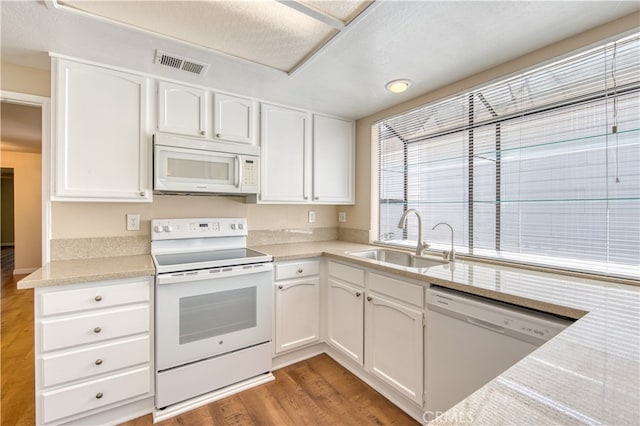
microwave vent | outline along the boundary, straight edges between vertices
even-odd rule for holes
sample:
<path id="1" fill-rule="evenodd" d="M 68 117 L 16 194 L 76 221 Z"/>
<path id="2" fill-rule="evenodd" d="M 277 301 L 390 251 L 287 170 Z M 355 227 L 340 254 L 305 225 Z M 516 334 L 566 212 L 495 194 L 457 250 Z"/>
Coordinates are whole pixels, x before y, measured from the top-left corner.
<path id="1" fill-rule="evenodd" d="M 186 58 L 182 58 L 176 55 L 171 55 L 161 51 L 156 50 L 154 63 L 199 75 L 206 73 L 209 65 L 201 63 Z"/>

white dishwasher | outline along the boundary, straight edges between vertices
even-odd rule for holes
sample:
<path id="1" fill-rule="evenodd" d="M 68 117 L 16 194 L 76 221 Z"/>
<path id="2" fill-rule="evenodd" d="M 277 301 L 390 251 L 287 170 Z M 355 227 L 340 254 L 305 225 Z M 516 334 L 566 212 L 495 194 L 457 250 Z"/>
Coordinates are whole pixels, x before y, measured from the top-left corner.
<path id="1" fill-rule="evenodd" d="M 469 295 L 464 293 L 432 286 L 427 292 L 427 360 L 426 373 L 427 393 L 426 398 L 427 420 L 431 420 L 441 413 L 447 410 L 494 378 L 570 325 L 571 321 L 553 316 Z"/>

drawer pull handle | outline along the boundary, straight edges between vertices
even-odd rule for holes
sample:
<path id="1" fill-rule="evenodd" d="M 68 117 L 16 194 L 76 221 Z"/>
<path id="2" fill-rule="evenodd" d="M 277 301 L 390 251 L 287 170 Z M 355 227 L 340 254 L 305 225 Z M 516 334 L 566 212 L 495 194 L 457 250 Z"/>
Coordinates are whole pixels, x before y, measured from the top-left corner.
<path id="1" fill-rule="evenodd" d="M 101 332 L 102 331 L 101 327 L 95 327 L 93 330 L 96 334 Z"/>
<path id="2" fill-rule="evenodd" d="M 97 359 L 95 362 L 96 365 L 101 365 L 103 362 L 103 360 L 101 359 Z"/>
<path id="3" fill-rule="evenodd" d="M 301 268 L 297 270 L 298 275 L 299 274 L 303 273 L 303 269 Z"/>
<path id="4" fill-rule="evenodd" d="M 361 296 L 361 292 L 357 292 L 355 293 L 356 297 L 360 297 Z"/>
<path id="5" fill-rule="evenodd" d="M 103 393 L 100 392 L 95 395 L 96 399 L 101 399 L 103 397 Z"/>
<path id="6" fill-rule="evenodd" d="M 103 301 L 101 300 L 103 299 L 102 296 L 98 295 L 93 299 L 97 302 Z"/>
<path id="7" fill-rule="evenodd" d="M 370 296 L 368 296 L 367 299 L 368 302 L 371 302 L 372 301 L 372 297 Z"/>
<path id="8" fill-rule="evenodd" d="M 278 285 L 278 289 L 282 290 L 283 289 L 283 285 Z"/>

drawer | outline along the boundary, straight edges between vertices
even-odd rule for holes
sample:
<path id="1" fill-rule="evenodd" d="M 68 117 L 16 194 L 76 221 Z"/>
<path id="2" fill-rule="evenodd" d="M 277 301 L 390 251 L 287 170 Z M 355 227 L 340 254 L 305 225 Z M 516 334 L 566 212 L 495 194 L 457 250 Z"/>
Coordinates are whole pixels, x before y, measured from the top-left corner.
<path id="1" fill-rule="evenodd" d="M 47 387 L 75 380 L 84 379 L 94 376 L 150 362 L 150 339 L 147 335 L 131 339 L 121 340 L 116 342 L 72 350 L 52 355 L 42 355 L 42 386 Z"/>
<path id="2" fill-rule="evenodd" d="M 40 314 L 44 316 L 67 313 L 91 309 L 110 307 L 126 304 L 149 301 L 150 297 L 150 278 L 124 281 L 120 280 L 88 287 L 65 289 L 49 291 L 48 289 L 39 293 Z"/>
<path id="3" fill-rule="evenodd" d="M 96 313 L 51 319 L 44 319 L 40 321 L 41 352 L 43 352 L 72 346 L 99 342 L 110 339 L 128 336 L 149 331 L 150 315 L 149 304 L 131 307 L 124 307 L 107 310 L 102 310 Z"/>
<path id="4" fill-rule="evenodd" d="M 328 274 L 343 281 L 357 285 L 363 288 L 365 279 L 365 274 L 364 270 L 354 267 L 331 261 L 329 261 L 328 266 Z"/>
<path id="5" fill-rule="evenodd" d="M 415 306 L 424 307 L 424 287 L 420 285 L 410 283 L 385 276 L 374 273 L 369 273 L 369 289 L 376 292 L 389 296 L 401 301 L 415 305 Z"/>
<path id="6" fill-rule="evenodd" d="M 65 387 L 55 390 L 41 393 L 43 412 L 43 419 L 45 423 L 112 404 L 151 392 L 151 369 L 147 366 L 142 368 L 79 384 Z"/>
<path id="7" fill-rule="evenodd" d="M 275 276 L 275 280 L 281 280 L 301 277 L 314 275 L 318 275 L 320 271 L 320 262 L 317 258 L 313 260 L 278 263 L 274 264 Z"/>

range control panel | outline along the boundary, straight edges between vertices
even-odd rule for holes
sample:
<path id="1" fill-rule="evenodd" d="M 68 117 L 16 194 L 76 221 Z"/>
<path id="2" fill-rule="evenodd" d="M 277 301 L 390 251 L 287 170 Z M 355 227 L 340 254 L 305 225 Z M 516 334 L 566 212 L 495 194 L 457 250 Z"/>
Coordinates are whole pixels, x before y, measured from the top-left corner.
<path id="1" fill-rule="evenodd" d="M 234 236 L 244 236 L 248 235 L 247 224 L 246 218 L 182 218 L 178 219 L 153 219 L 151 222 L 151 240 L 183 239 L 192 238 L 227 237 Z"/>

